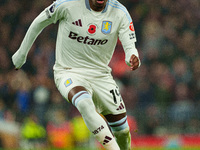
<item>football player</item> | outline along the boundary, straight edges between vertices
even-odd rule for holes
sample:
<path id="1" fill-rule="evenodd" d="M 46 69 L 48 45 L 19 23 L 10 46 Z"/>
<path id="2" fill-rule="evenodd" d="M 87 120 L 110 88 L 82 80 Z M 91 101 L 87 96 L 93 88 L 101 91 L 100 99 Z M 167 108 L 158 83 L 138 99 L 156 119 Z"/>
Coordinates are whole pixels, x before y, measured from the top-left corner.
<path id="1" fill-rule="evenodd" d="M 59 25 L 56 44 L 56 59 L 54 67 L 54 77 L 57 88 L 65 99 L 76 107 L 82 116 L 88 128 L 93 134 L 98 141 L 102 144 L 105 149 L 110 150 L 131 150 L 131 138 L 128 125 L 125 105 L 119 91 L 119 89 L 111 74 L 111 69 L 108 65 L 112 57 L 118 38 L 121 42 L 125 53 L 125 61 L 132 71 L 136 69 L 140 66 L 140 59 L 135 44 L 136 40 L 135 31 L 131 17 L 127 10 L 121 3 L 116 0 L 58 0 L 54 2 L 36 17 L 30 26 L 19 48 L 12 57 L 13 65 L 14 63 L 16 69 L 20 69 L 25 62 L 29 51 L 34 41 L 44 28 L 50 24 L 55 23 L 59 21 Z M 101 114 L 106 118 L 108 125 L 107 124 L 100 114 Z M 108 124 L 112 130 L 109 130 Z"/>

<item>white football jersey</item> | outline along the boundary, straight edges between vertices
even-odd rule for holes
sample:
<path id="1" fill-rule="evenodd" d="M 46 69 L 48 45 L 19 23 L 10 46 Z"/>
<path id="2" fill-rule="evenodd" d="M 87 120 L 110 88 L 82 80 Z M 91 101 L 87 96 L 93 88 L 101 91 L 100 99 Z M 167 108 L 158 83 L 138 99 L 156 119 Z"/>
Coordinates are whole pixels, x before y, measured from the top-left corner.
<path id="1" fill-rule="evenodd" d="M 27 55 L 33 43 L 37 37 L 45 27 L 52 23 L 55 23 L 59 21 L 59 26 L 56 45 L 56 61 L 54 67 L 55 73 L 61 70 L 65 70 L 71 68 L 74 70 L 81 70 L 81 72 L 86 72 L 90 71 L 102 73 L 103 72 L 110 72 L 111 70 L 108 65 L 112 57 L 118 38 L 121 42 L 123 46 L 125 53 L 125 61 L 129 65 L 129 61 L 132 54 L 136 55 L 139 60 L 138 52 L 135 46 L 136 39 L 135 32 L 133 25 L 132 20 L 128 12 L 125 7 L 116 0 L 108 0 L 105 9 L 101 12 L 96 12 L 91 9 L 89 4 L 89 0 L 58 0 L 48 7 L 36 17 L 30 26 L 16 54 L 12 58 L 15 65 L 19 68 L 24 64 Z M 20 58 L 23 56 L 24 59 Z"/>
<path id="2" fill-rule="evenodd" d="M 132 55 L 133 50 L 135 47 L 136 38 L 132 20 L 128 12 L 125 7 L 116 0 L 108 0 L 105 9 L 101 12 L 96 12 L 91 9 L 89 4 L 89 0 L 57 0 L 51 5 L 45 9 L 46 17 L 51 23 L 55 23 L 59 20 L 59 26 L 57 38 L 56 49 L 56 61 L 54 66 L 54 70 L 59 69 L 68 68 L 93 69 L 99 71 L 110 71 L 110 68 L 108 66 L 114 51 L 118 38 L 119 38 L 122 43 L 123 47 L 125 51 L 128 55 Z"/>

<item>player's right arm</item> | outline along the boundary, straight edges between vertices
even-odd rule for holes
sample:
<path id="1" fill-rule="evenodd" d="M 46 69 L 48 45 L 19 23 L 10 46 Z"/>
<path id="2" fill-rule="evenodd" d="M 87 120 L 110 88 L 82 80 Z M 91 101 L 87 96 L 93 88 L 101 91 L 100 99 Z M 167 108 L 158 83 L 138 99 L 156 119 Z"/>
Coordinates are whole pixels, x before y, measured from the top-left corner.
<path id="1" fill-rule="evenodd" d="M 18 69 L 22 67 L 22 66 L 26 61 L 26 60 L 28 53 L 32 46 L 34 42 L 43 29 L 52 23 L 56 23 L 56 22 L 64 17 L 64 9 L 62 6 L 58 7 L 57 6 L 59 3 L 56 1 L 39 14 L 34 20 L 30 26 L 19 48 L 16 52 L 12 57 L 12 61 L 16 69 Z"/>
<path id="2" fill-rule="evenodd" d="M 128 66 L 133 70 L 137 69 L 140 65 L 141 64 L 138 51 L 135 45 L 136 39 L 135 30 L 133 24 L 132 19 L 128 11 L 127 11 L 124 6 L 124 17 L 122 17 L 122 19 L 120 23 L 119 36 L 119 38 L 123 46 L 123 48 L 125 52 L 125 61 Z"/>

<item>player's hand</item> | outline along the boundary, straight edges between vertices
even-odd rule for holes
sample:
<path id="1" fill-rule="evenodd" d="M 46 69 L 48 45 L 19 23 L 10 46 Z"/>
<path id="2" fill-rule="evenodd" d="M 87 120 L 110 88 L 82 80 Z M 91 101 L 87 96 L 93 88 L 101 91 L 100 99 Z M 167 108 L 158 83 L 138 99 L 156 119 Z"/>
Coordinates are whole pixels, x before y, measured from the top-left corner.
<path id="1" fill-rule="evenodd" d="M 139 66 L 139 60 L 137 56 L 133 55 L 132 55 L 129 62 L 130 62 L 130 67 L 132 71 L 137 69 Z"/>
<path id="2" fill-rule="evenodd" d="M 12 57 L 12 61 L 14 65 L 16 70 L 20 69 L 22 66 L 26 61 L 26 55 L 20 53 L 20 51 L 17 51 Z"/>

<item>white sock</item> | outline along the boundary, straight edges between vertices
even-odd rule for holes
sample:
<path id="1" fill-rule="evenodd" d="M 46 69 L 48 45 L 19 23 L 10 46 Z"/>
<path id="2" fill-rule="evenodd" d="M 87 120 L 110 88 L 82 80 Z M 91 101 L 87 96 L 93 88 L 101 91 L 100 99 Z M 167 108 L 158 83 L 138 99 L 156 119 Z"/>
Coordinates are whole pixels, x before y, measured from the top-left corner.
<path id="1" fill-rule="evenodd" d="M 120 149 L 115 139 L 109 129 L 107 124 L 103 118 L 97 113 L 93 102 L 90 95 L 86 92 L 84 91 L 78 93 L 73 97 L 72 102 L 77 108 L 81 114 L 89 130 L 93 133 L 95 137 L 103 146 L 106 150 L 120 150 Z"/>
<path id="2" fill-rule="evenodd" d="M 120 148 L 120 150 L 131 150 L 131 135 L 129 129 L 128 123 L 127 121 L 127 117 L 122 118 L 121 120 L 114 122 L 108 122 L 108 124 L 109 124 L 114 135 Z"/>
<path id="3" fill-rule="evenodd" d="M 129 129 L 130 128 L 127 128 L 121 131 L 114 131 L 113 133 L 116 138 L 118 144 L 120 148 L 120 150 L 131 150 L 131 135 Z"/>

